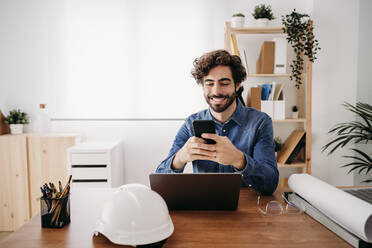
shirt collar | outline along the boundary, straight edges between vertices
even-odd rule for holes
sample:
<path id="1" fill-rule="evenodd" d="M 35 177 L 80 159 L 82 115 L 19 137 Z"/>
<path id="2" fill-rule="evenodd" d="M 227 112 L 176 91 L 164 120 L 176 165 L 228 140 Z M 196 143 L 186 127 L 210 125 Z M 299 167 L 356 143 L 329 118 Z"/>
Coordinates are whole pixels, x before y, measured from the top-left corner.
<path id="1" fill-rule="evenodd" d="M 243 105 L 239 99 L 236 99 L 237 104 L 236 109 L 232 116 L 231 115 L 230 119 L 226 121 L 223 125 L 227 124 L 228 123 L 232 120 L 238 124 L 240 126 L 242 126 L 242 123 L 244 118 L 243 114 L 243 110 L 244 106 Z M 212 120 L 216 123 L 220 125 L 222 124 L 216 120 L 212 115 L 209 107 L 207 112 L 206 119 L 208 120 Z"/>
<path id="2" fill-rule="evenodd" d="M 243 112 L 244 107 L 240 100 L 238 99 L 236 99 L 237 103 L 236 109 L 234 113 L 230 119 L 234 121 L 240 126 L 242 126 L 242 124 L 244 120 L 245 116 L 244 118 L 244 110 Z"/>

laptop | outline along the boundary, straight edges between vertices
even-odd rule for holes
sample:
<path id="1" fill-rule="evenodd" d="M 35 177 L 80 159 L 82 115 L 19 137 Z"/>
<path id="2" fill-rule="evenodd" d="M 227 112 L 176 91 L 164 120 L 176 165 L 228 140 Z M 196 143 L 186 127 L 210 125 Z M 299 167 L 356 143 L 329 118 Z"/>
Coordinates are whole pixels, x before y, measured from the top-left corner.
<path id="1" fill-rule="evenodd" d="M 205 173 L 191 174 L 173 173 L 171 174 L 150 174 L 149 177 L 151 189 L 161 195 L 167 204 L 169 210 L 237 210 L 242 175 L 237 173 Z"/>

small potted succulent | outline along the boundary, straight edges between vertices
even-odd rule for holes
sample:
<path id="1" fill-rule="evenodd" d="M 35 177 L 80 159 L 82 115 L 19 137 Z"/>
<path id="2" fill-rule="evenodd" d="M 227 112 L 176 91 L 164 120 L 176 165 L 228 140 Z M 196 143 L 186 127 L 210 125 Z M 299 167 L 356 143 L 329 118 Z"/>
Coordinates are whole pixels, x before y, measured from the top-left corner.
<path id="1" fill-rule="evenodd" d="M 11 125 L 10 126 L 11 134 L 19 134 L 23 133 L 23 125 L 29 123 L 29 118 L 27 113 L 23 112 L 19 109 L 14 109 L 9 112 L 9 115 L 6 116 L 3 123 Z"/>
<path id="2" fill-rule="evenodd" d="M 235 28 L 239 28 L 244 27 L 245 17 L 245 15 L 241 13 L 235 13 L 237 14 L 233 14 L 232 17 L 231 22 L 231 26 Z"/>
<path id="3" fill-rule="evenodd" d="M 283 146 L 284 145 L 282 140 L 281 138 L 277 136 L 277 137 L 274 138 L 274 143 L 275 147 L 274 145 L 275 154 L 277 157 L 277 152 L 281 150 Z"/>
<path id="4" fill-rule="evenodd" d="M 254 12 L 252 14 L 253 16 L 256 21 L 257 26 L 262 27 L 263 27 L 267 26 L 269 21 L 275 19 L 270 5 L 260 4 L 262 5 L 259 5 L 255 6 Z"/>
<path id="5" fill-rule="evenodd" d="M 293 107 L 292 105 L 292 117 L 293 119 L 297 119 L 298 117 L 298 108 L 295 104 Z"/>

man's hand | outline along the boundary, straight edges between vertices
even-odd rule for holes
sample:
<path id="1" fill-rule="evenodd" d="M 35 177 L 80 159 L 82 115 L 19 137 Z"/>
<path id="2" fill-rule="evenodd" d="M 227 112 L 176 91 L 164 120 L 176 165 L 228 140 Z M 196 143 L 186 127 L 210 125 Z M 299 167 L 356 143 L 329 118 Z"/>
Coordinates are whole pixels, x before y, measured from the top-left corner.
<path id="1" fill-rule="evenodd" d="M 228 137 L 224 136 L 220 136 L 216 134 L 204 133 L 203 132 L 202 137 L 205 138 L 211 139 L 216 141 L 215 148 L 216 154 L 215 158 L 209 159 L 210 160 L 226 165 L 232 165 L 239 170 L 241 170 L 245 168 L 246 160 L 245 162 L 245 157 L 244 153 L 235 147 L 231 142 Z"/>
<path id="2" fill-rule="evenodd" d="M 215 161 L 216 157 L 216 145 L 214 144 L 206 144 L 205 140 L 194 136 L 190 138 L 187 141 L 184 145 L 176 154 L 173 160 L 172 164 L 172 168 L 175 169 L 182 169 L 185 165 L 187 163 L 196 160 L 210 160 Z"/>

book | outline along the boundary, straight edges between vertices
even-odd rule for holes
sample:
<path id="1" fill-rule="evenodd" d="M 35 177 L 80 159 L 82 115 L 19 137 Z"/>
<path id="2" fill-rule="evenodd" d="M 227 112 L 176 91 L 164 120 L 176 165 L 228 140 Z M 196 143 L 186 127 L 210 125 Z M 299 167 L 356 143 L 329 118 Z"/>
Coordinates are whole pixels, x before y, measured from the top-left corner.
<path id="1" fill-rule="evenodd" d="M 304 135 L 305 137 L 305 131 L 301 130 L 294 130 L 289 136 L 284 143 L 283 147 L 282 148 L 278 153 L 277 158 L 277 162 L 282 164 L 286 163 L 288 159 L 292 153 L 295 149 L 297 145 L 301 140 Z"/>
<path id="2" fill-rule="evenodd" d="M 244 54 L 244 59 L 246 67 L 246 73 L 249 74 L 249 69 L 247 60 L 246 51 L 245 49 L 243 50 Z"/>
<path id="3" fill-rule="evenodd" d="M 271 84 L 263 84 L 262 87 L 261 96 L 261 100 L 269 100 L 269 96 L 271 91 Z"/>
<path id="4" fill-rule="evenodd" d="M 299 157 L 301 150 L 305 147 L 306 141 L 306 135 L 307 134 L 303 135 L 301 139 L 296 146 L 285 163 L 290 164 L 295 161 L 297 157 Z"/>
<path id="5" fill-rule="evenodd" d="M 259 74 L 273 74 L 274 72 L 274 60 L 275 46 L 275 42 L 271 41 L 265 41 L 262 45 L 259 57 L 256 63 L 256 73 Z"/>
<path id="6" fill-rule="evenodd" d="M 275 89 L 273 100 L 284 100 L 283 93 L 284 84 L 277 83 Z"/>
<path id="7" fill-rule="evenodd" d="M 233 48 L 233 54 L 239 56 L 240 56 L 240 54 L 238 48 L 236 36 L 233 32 L 231 35 L 231 39 Z"/>
<path id="8" fill-rule="evenodd" d="M 254 108 L 260 111 L 261 109 L 261 87 L 252 87 L 250 88 L 249 88 L 246 100 L 247 106 L 250 107 Z"/>
<path id="9" fill-rule="evenodd" d="M 271 88 L 270 93 L 268 99 L 269 100 L 274 100 L 274 95 L 276 88 L 276 82 L 272 82 L 271 84 Z"/>
<path id="10" fill-rule="evenodd" d="M 275 46 L 274 65 L 274 73 L 277 74 L 285 74 L 287 70 L 287 42 L 285 38 L 281 37 L 278 37 L 273 39 L 274 43 L 275 41 Z"/>

